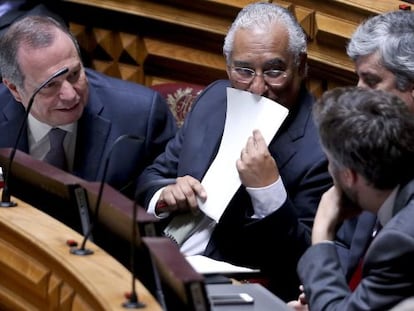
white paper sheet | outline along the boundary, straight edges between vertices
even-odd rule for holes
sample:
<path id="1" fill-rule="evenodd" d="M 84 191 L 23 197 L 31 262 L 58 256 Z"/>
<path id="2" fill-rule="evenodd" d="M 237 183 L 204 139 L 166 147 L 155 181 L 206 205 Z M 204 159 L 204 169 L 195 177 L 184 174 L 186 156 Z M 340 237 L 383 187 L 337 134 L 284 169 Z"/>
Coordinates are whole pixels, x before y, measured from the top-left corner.
<path id="1" fill-rule="evenodd" d="M 224 130 L 222 139 L 217 156 L 211 165 L 201 183 L 207 192 L 207 200 L 203 203 L 199 200 L 199 207 L 206 215 L 218 222 L 226 207 L 241 184 L 236 166 L 236 162 L 247 142 L 248 137 L 252 135 L 254 129 L 260 130 L 268 145 L 286 117 L 288 113 L 287 108 L 267 98 L 244 91 L 231 88 L 227 88 L 227 112 Z"/>
<path id="2" fill-rule="evenodd" d="M 219 261 L 200 255 L 193 256 L 186 256 L 187 261 L 191 264 L 194 270 L 201 274 L 224 274 L 247 273 L 256 273 L 261 271 L 257 269 L 252 269 L 245 267 L 237 266 L 223 261 Z"/>

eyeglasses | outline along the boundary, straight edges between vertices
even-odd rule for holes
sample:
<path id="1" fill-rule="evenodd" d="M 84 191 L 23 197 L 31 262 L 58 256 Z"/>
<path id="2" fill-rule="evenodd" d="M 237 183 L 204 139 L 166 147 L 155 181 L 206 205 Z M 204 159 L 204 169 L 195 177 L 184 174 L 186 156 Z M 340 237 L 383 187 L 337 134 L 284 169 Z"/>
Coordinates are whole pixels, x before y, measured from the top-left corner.
<path id="1" fill-rule="evenodd" d="M 231 66 L 232 77 L 238 82 L 245 84 L 249 84 L 253 81 L 256 76 L 263 76 L 263 78 L 269 85 L 274 86 L 280 86 L 284 84 L 288 75 L 285 71 L 278 70 L 274 69 L 264 71 L 262 74 L 257 74 L 257 72 L 251 68 L 241 67 L 237 67 Z"/>

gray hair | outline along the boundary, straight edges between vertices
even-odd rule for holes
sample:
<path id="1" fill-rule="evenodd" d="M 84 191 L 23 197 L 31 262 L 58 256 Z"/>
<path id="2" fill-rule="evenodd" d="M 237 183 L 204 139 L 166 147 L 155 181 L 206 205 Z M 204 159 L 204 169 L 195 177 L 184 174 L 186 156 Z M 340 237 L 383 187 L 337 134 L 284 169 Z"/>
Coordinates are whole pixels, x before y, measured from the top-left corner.
<path id="1" fill-rule="evenodd" d="M 352 169 L 362 175 L 372 185 L 378 189 L 390 189 L 414 177 L 414 167 L 411 162 L 414 157 L 414 119 L 406 104 L 397 96 L 391 93 L 380 90 L 363 89 L 356 87 L 343 87 L 330 90 L 322 95 L 313 107 L 313 116 L 318 129 L 322 145 L 332 159 L 331 163 L 334 168 L 346 167 Z"/>
<path id="2" fill-rule="evenodd" d="M 382 65 L 396 76 L 396 88 L 404 92 L 414 80 L 414 12 L 401 10 L 386 13 L 372 17 L 359 25 L 350 40 L 347 46 L 347 53 L 349 57 L 355 61 L 360 57 L 369 55 L 378 52 Z"/>
<path id="3" fill-rule="evenodd" d="M 223 51 L 227 64 L 230 64 L 233 49 L 235 33 L 239 29 L 250 29 L 256 27 L 266 30 L 271 31 L 270 26 L 276 22 L 281 22 L 286 26 L 289 37 L 289 51 L 293 54 L 295 64 L 299 66 L 300 59 L 300 55 L 307 52 L 307 45 L 306 36 L 300 25 L 290 11 L 275 4 L 263 2 L 259 2 L 248 5 L 241 10 L 232 24 L 224 40 Z"/>
<path id="4" fill-rule="evenodd" d="M 79 57 L 81 57 L 80 49 L 76 40 L 67 27 L 61 24 L 51 17 L 41 16 L 28 16 L 12 24 L 0 39 L 0 70 L 2 77 L 7 79 L 18 87 L 23 88 L 25 78 L 18 61 L 17 56 L 19 48 L 23 45 L 29 48 L 36 49 L 50 46 L 56 38 L 56 29 L 59 29 L 66 34 L 67 34 L 74 44 L 77 50 Z"/>

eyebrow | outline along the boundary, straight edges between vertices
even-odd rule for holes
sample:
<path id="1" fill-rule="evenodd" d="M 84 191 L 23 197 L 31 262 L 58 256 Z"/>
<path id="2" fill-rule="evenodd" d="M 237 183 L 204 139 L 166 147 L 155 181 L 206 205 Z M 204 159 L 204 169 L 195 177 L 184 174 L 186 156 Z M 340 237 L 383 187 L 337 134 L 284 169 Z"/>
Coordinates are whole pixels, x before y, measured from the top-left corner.
<path id="1" fill-rule="evenodd" d="M 274 58 L 263 63 L 262 66 L 263 68 L 268 67 L 286 67 L 286 63 L 279 58 Z M 254 67 L 252 64 L 252 63 L 244 61 L 234 61 L 234 65 L 238 67 Z"/>

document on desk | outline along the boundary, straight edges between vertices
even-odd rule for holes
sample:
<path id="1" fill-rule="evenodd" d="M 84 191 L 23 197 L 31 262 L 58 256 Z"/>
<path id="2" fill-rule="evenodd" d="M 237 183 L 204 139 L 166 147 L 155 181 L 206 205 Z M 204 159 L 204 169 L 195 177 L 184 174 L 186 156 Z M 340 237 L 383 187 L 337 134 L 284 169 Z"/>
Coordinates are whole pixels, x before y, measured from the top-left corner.
<path id="1" fill-rule="evenodd" d="M 257 269 L 251 269 L 246 267 L 238 266 L 222 261 L 218 261 L 205 256 L 199 255 L 195 255 L 193 256 L 187 256 L 186 259 L 190 263 L 194 270 L 201 274 L 226 274 L 249 273 L 257 273 L 261 271 Z"/>
<path id="2" fill-rule="evenodd" d="M 236 162 L 239 158 L 242 150 L 246 145 L 249 136 L 252 136 L 254 129 L 259 129 L 265 140 L 268 145 L 278 130 L 288 114 L 288 109 L 277 103 L 267 98 L 244 91 L 231 88 L 227 88 L 227 111 L 223 135 L 217 155 L 201 182 L 207 193 L 207 199 L 204 203 L 199 200 L 199 207 L 209 217 L 218 222 L 226 207 L 241 184 L 238 172 L 236 166 Z"/>

